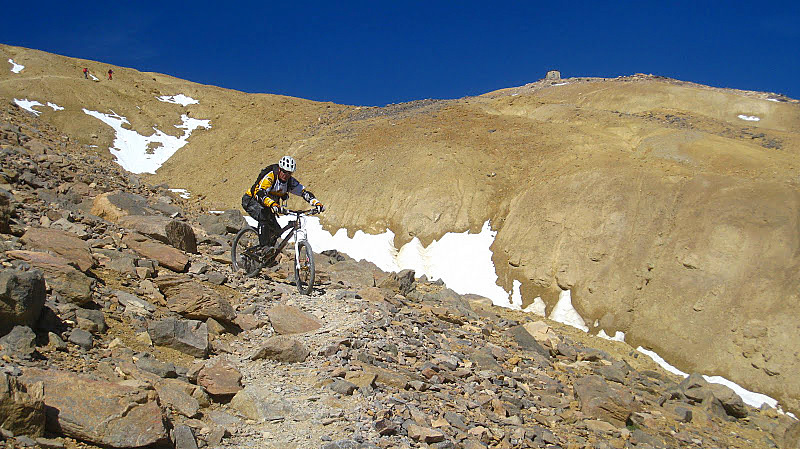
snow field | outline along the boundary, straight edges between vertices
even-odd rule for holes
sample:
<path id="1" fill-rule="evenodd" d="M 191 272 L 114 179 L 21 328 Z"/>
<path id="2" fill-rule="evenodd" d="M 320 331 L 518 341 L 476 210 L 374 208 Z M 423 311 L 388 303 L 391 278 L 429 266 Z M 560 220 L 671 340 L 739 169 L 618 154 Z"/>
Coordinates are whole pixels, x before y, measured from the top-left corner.
<path id="1" fill-rule="evenodd" d="M 191 104 L 198 104 L 199 102 L 198 100 L 194 99 L 183 94 L 176 95 L 170 96 L 163 95 L 165 96 L 156 97 L 159 101 L 164 102 L 182 105 L 183 107 L 187 106 Z"/>
<path id="2" fill-rule="evenodd" d="M 24 68 L 24 66 L 19 64 L 15 63 L 13 59 L 8 59 L 8 62 L 12 65 L 11 69 L 10 69 L 12 73 L 20 73 Z"/>

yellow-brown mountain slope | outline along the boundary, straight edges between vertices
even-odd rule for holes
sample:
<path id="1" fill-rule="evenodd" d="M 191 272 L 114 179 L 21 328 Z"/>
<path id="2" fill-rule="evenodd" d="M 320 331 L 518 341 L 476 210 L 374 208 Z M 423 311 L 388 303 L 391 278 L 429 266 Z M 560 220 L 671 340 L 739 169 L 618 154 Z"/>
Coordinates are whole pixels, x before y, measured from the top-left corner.
<path id="1" fill-rule="evenodd" d="M 501 283 L 509 290 L 514 279 L 520 280 L 526 304 L 540 295 L 551 309 L 561 289 L 571 288 L 573 304 L 593 330 L 625 331 L 627 342 L 652 348 L 683 370 L 719 375 L 782 400 L 794 410 L 800 409 L 800 359 L 800 326 L 797 322 L 800 240 L 798 176 L 800 143 L 800 106 L 797 101 L 770 94 L 720 89 L 644 75 L 614 79 L 572 78 L 557 82 L 545 81 L 457 100 L 425 101 L 374 108 L 346 106 L 264 94 L 247 94 L 116 67 L 114 82 L 84 82 L 79 69 L 85 64 L 104 65 L 13 47 L 0 47 L 0 53 L 27 67 L 20 75 L 0 71 L 0 96 L 7 100 L 24 95 L 68 107 L 64 112 L 42 114 L 72 137 L 106 149 L 114 138 L 109 127 L 80 112 L 81 107 L 127 116 L 136 131 L 150 134 L 153 124 L 166 131 L 184 112 L 213 122 L 211 130 L 200 130 L 150 179 L 204 195 L 209 208 L 238 207 L 239 199 L 261 167 L 291 153 L 299 162 L 298 178 L 329 206 L 323 221 L 331 229 L 394 230 L 398 247 L 415 236 L 427 243 L 450 231 L 478 230 L 487 219 L 498 233 L 492 249 Z M 201 101 L 185 108 L 156 101 L 155 96 L 183 93 Z"/>

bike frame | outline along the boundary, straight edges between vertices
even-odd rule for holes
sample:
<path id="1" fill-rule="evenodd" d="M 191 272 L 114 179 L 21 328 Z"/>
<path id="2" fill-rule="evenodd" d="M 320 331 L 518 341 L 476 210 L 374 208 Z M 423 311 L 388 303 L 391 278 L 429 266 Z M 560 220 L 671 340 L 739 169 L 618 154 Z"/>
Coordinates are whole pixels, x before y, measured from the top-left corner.
<path id="1" fill-rule="evenodd" d="M 304 215 L 306 215 L 314 212 L 314 209 L 302 211 L 296 210 L 288 210 L 289 215 L 294 215 L 295 219 L 290 221 L 288 224 L 281 229 L 280 234 L 283 235 L 287 230 L 291 231 L 286 235 L 276 247 L 276 255 L 283 251 L 290 238 L 294 237 L 295 261 L 296 268 L 299 268 L 298 246 L 300 241 L 307 240 L 307 233 L 305 229 L 305 219 Z"/>

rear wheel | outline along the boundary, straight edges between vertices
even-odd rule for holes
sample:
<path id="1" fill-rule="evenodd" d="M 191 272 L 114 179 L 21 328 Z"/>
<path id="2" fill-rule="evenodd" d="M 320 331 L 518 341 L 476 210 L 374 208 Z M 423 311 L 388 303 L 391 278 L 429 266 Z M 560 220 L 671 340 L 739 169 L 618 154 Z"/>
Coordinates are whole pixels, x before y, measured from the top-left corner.
<path id="1" fill-rule="evenodd" d="M 257 231 L 251 227 L 246 227 L 239 231 L 233 240 L 231 252 L 231 259 L 234 270 L 244 271 L 247 277 L 254 277 L 261 269 L 261 264 L 255 255 L 254 251 L 259 248 L 259 237 Z"/>
<path id="2" fill-rule="evenodd" d="M 315 268 L 312 249 L 307 241 L 302 241 L 298 243 L 297 252 L 295 256 L 295 279 L 297 287 L 300 293 L 307 295 L 311 293 L 313 287 L 315 275 Z"/>

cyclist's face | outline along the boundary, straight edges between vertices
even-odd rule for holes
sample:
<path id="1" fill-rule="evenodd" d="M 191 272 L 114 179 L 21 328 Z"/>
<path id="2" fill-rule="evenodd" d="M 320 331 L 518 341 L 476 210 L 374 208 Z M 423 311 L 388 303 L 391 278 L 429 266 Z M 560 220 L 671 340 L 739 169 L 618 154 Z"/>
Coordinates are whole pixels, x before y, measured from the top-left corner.
<path id="1" fill-rule="evenodd" d="M 284 171 L 283 169 L 279 169 L 279 171 L 278 176 L 281 181 L 286 182 L 287 182 L 289 178 L 290 178 L 292 173 L 290 172 Z"/>

